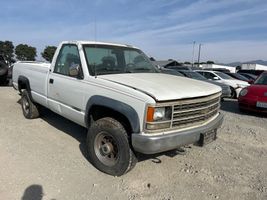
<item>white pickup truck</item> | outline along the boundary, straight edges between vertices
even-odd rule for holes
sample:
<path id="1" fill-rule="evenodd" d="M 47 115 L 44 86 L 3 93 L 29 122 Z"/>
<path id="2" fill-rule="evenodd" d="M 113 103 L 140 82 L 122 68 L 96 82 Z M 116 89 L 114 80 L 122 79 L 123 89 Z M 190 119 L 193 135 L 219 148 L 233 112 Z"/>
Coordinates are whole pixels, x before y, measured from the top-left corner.
<path id="1" fill-rule="evenodd" d="M 137 48 L 129 45 L 83 41 L 69 41 L 61 43 L 56 52 L 51 64 L 38 62 L 17 62 L 13 69 L 13 85 L 21 94 L 21 103 L 24 116 L 29 119 L 37 118 L 39 114 L 39 106 L 48 108 L 56 113 L 81 125 L 88 128 L 87 141 L 87 147 L 89 160 L 96 168 L 111 175 L 120 176 L 133 168 L 136 162 L 135 152 L 140 152 L 146 154 L 152 154 L 174 149 L 193 143 L 203 145 L 216 139 L 217 130 L 223 122 L 223 115 L 219 112 L 221 89 L 217 86 L 196 80 L 160 73 L 143 52 Z"/>

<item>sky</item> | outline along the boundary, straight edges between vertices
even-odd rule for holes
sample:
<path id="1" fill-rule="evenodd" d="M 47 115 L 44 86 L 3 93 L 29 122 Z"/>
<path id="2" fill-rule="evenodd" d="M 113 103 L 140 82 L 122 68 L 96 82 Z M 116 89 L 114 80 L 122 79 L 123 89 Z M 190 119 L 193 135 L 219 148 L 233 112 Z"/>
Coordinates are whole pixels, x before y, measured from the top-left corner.
<path id="1" fill-rule="evenodd" d="M 39 54 L 48 45 L 57 45 L 64 40 L 92 40 L 130 44 L 139 47 L 148 55 L 153 57 L 157 60 L 172 59 L 191 62 L 193 58 L 193 42 L 196 42 L 193 60 L 197 61 L 198 45 L 202 44 L 201 56 L 200 61 L 210 60 L 221 63 L 227 63 L 237 61 L 247 61 L 260 59 L 267 60 L 267 0 L 261 0 L 140 0 L 70 0 L 9 0 L 1 1 L 0 24 L 0 40 L 10 40 L 16 45 L 22 43 L 36 47 Z"/>

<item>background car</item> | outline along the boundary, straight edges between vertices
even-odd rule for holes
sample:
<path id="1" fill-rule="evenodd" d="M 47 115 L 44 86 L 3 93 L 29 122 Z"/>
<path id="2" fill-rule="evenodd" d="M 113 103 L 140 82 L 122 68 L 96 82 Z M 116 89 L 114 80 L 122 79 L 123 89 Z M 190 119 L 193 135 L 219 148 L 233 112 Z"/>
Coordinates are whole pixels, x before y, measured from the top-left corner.
<path id="1" fill-rule="evenodd" d="M 211 81 L 205 78 L 205 77 L 198 73 L 194 71 L 190 70 L 183 70 L 178 67 L 176 68 L 172 68 L 172 69 L 181 74 L 185 76 L 186 77 L 207 82 L 213 84 L 214 84 L 221 87 L 222 91 L 222 98 L 232 97 L 231 96 L 231 90 L 229 86 L 225 84 L 217 82 Z"/>
<path id="2" fill-rule="evenodd" d="M 239 72 L 241 73 L 237 73 L 240 74 L 245 77 L 254 82 L 257 78 L 258 76 L 253 74 L 245 73 Z"/>
<path id="3" fill-rule="evenodd" d="M 159 69 L 161 73 L 163 73 L 173 75 L 180 76 L 184 76 L 184 75 L 175 70 L 163 68 L 161 68 Z"/>
<path id="4" fill-rule="evenodd" d="M 247 82 L 235 79 L 228 75 L 222 72 L 215 71 L 197 70 L 196 71 L 208 79 L 214 81 L 226 84 L 226 85 L 230 86 L 231 92 L 231 98 L 236 98 L 238 97 L 241 90 L 246 87 L 249 86 L 249 82 L 248 84 Z"/>
<path id="5" fill-rule="evenodd" d="M 244 76 L 240 74 L 236 73 L 225 72 L 225 74 L 226 74 L 236 79 L 248 82 L 250 85 L 252 82 L 254 82 Z"/>
<path id="6" fill-rule="evenodd" d="M 227 72 L 231 72 L 230 71 L 229 69 L 221 68 L 204 68 L 204 70 L 210 71 L 214 71 L 225 72 L 223 73 Z"/>
<path id="7" fill-rule="evenodd" d="M 255 111 L 266 112 L 267 114 L 267 72 L 263 72 L 259 77 L 254 83 L 248 87 L 243 89 L 240 93 L 238 100 L 240 110 L 248 110 Z"/>
<path id="8" fill-rule="evenodd" d="M 252 74 L 258 76 L 262 73 L 264 72 L 264 70 L 260 70 L 246 69 L 243 70 L 243 69 L 239 70 L 238 69 L 237 73 L 247 73 Z"/>

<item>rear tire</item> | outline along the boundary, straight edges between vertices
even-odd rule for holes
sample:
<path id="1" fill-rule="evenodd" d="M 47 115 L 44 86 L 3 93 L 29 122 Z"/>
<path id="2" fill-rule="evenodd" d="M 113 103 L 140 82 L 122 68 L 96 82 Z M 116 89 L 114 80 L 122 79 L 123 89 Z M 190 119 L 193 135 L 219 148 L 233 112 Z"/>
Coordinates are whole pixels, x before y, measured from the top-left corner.
<path id="1" fill-rule="evenodd" d="M 105 173 L 115 176 L 120 176 L 126 173 L 132 169 L 136 165 L 137 160 L 130 146 L 127 133 L 125 129 L 120 122 L 110 117 L 106 117 L 98 120 L 94 122 L 91 126 L 88 131 L 87 140 L 87 144 L 88 156 L 91 163 L 99 170 Z"/>
<path id="2" fill-rule="evenodd" d="M 21 104 L 24 117 L 28 119 L 34 119 L 39 117 L 39 111 L 37 105 L 33 103 L 29 95 L 29 92 L 27 90 L 23 90 L 22 92 L 21 99 Z"/>

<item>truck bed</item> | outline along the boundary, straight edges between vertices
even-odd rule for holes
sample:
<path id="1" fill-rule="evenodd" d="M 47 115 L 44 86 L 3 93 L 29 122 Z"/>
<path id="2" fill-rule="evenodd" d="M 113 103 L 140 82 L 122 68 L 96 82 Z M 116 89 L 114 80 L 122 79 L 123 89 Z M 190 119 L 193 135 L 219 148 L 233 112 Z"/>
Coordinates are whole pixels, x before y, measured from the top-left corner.
<path id="1" fill-rule="evenodd" d="M 50 64 L 51 63 L 37 62 L 28 62 L 22 61 L 24 62 L 19 62 L 15 63 L 13 70 L 13 79 L 12 77 L 13 84 L 16 89 L 18 89 L 18 84 L 19 76 L 23 76 L 28 78 L 30 83 L 31 83 L 31 92 L 37 93 L 44 96 L 47 96 L 46 92 L 47 90 L 47 73 L 49 72 Z"/>

